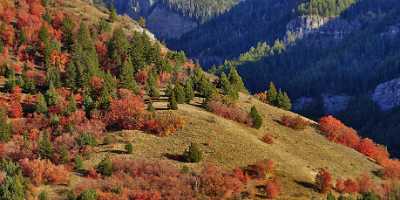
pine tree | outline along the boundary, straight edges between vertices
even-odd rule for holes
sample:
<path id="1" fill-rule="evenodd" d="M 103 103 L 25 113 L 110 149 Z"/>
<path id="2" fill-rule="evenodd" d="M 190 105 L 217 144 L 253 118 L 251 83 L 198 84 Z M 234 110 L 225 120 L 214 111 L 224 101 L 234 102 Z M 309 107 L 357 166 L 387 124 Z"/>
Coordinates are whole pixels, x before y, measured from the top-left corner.
<path id="1" fill-rule="evenodd" d="M 261 128 L 262 124 L 262 118 L 260 114 L 258 112 L 255 106 L 252 106 L 250 114 L 250 116 L 252 119 L 253 123 L 253 127 L 258 129 Z"/>
<path id="2" fill-rule="evenodd" d="M 277 90 L 273 82 L 270 82 L 268 91 L 267 92 L 267 97 L 268 103 L 272 105 L 276 105 L 277 98 L 278 94 Z"/>
<path id="3" fill-rule="evenodd" d="M 169 99 L 169 103 L 168 105 L 169 109 L 176 110 L 178 110 L 178 104 L 177 106 L 176 96 L 174 92 L 173 92 L 170 98 Z"/>
<path id="4" fill-rule="evenodd" d="M 134 75 L 134 71 L 132 63 L 131 64 L 130 59 L 128 59 L 123 62 L 123 63 L 120 75 L 120 87 L 123 88 L 128 89 L 134 92 L 134 93 L 138 93 L 139 89 L 137 84 L 133 76 Z"/>
<path id="5" fill-rule="evenodd" d="M 61 86 L 61 80 L 60 73 L 59 69 L 55 66 L 54 65 L 50 65 L 47 69 L 47 75 L 46 73 L 47 82 L 50 86 L 50 83 L 52 83 L 54 87 L 58 88 L 59 87 Z"/>
<path id="6" fill-rule="evenodd" d="M 110 58 L 117 66 L 121 66 L 123 64 L 124 58 L 125 60 L 128 56 L 129 41 L 128 41 L 127 37 L 122 28 L 118 28 L 113 32 L 113 37 L 109 40 L 108 45 L 108 53 Z M 129 57 L 129 62 L 131 62 L 130 58 Z"/>
<path id="7" fill-rule="evenodd" d="M 95 103 L 90 95 L 86 92 L 84 95 L 83 102 L 83 107 L 87 117 L 90 117 L 91 112 L 95 107 Z"/>
<path id="8" fill-rule="evenodd" d="M 66 72 L 66 78 L 65 83 L 66 87 L 73 89 L 71 90 L 76 90 L 78 85 L 77 83 L 78 79 L 78 75 L 76 66 L 74 62 L 72 61 L 68 64 Z"/>
<path id="9" fill-rule="evenodd" d="M 291 100 L 290 99 L 286 92 L 283 92 L 283 94 L 281 98 L 283 99 L 281 99 L 281 103 L 280 107 L 286 110 L 291 110 L 292 106 Z"/>
<path id="10" fill-rule="evenodd" d="M 74 95 L 73 94 L 69 96 L 68 99 L 68 104 L 66 110 L 66 114 L 68 114 L 68 115 L 76 111 L 77 109 L 77 107 Z"/>
<path id="11" fill-rule="evenodd" d="M 76 43 L 75 43 L 73 55 L 77 57 L 79 62 L 83 65 L 85 73 L 86 71 L 87 73 L 88 78 L 89 78 L 95 75 L 99 75 L 100 72 L 97 52 L 89 30 L 85 23 L 81 23 L 80 28 L 78 32 Z M 79 66 L 76 67 L 79 69 Z"/>
<path id="12" fill-rule="evenodd" d="M 105 176 L 111 176 L 112 174 L 113 167 L 112 162 L 108 157 L 104 159 L 97 165 L 97 167 L 96 168 L 99 173 Z"/>
<path id="13" fill-rule="evenodd" d="M 109 21 L 111 22 L 115 22 L 117 18 L 118 15 L 116 10 L 114 6 L 112 6 L 112 8 L 110 10 Z"/>
<path id="14" fill-rule="evenodd" d="M 47 159 L 51 159 L 53 155 L 53 146 L 51 142 L 48 134 L 47 133 L 43 133 L 41 139 L 39 142 L 39 154 L 41 158 Z"/>
<path id="15" fill-rule="evenodd" d="M 336 200 L 335 196 L 331 193 L 328 193 L 327 198 L 327 200 Z"/>
<path id="16" fill-rule="evenodd" d="M 8 91 L 12 91 L 17 85 L 17 80 L 15 72 L 16 71 L 12 68 L 7 70 L 7 75 L 6 73 L 7 80 L 5 86 L 5 87 L 7 90 Z"/>
<path id="17" fill-rule="evenodd" d="M 49 88 L 46 93 L 46 97 L 47 105 L 52 106 L 57 104 L 58 102 L 59 97 L 57 92 L 52 82 L 50 82 L 49 87 Z"/>
<path id="18" fill-rule="evenodd" d="M 129 143 L 125 145 L 125 149 L 128 154 L 132 154 L 133 150 L 133 146 L 132 143 Z"/>
<path id="19" fill-rule="evenodd" d="M 8 142 L 10 140 L 11 136 L 11 127 L 9 123 L 7 121 L 7 115 L 5 109 L 0 108 L 0 141 L 3 142 Z"/>
<path id="20" fill-rule="evenodd" d="M 170 96 L 172 95 L 174 89 L 171 82 L 170 81 L 167 85 L 165 92 L 165 96 L 171 97 Z"/>
<path id="21" fill-rule="evenodd" d="M 35 109 L 36 112 L 46 114 L 48 111 L 47 103 L 45 97 L 39 92 L 37 95 L 37 100 L 36 104 Z"/>
<path id="22" fill-rule="evenodd" d="M 155 110 L 154 105 L 153 107 L 153 102 L 150 100 L 148 104 L 147 111 L 152 112 L 156 111 Z"/>
<path id="23" fill-rule="evenodd" d="M 82 171 L 84 167 L 83 160 L 81 156 L 79 155 L 77 155 L 74 160 L 75 168 L 76 171 Z"/>
<path id="24" fill-rule="evenodd" d="M 202 153 L 198 145 L 192 142 L 188 149 L 184 152 L 183 157 L 184 158 L 186 162 L 196 163 L 201 161 L 202 159 Z"/>
<path id="25" fill-rule="evenodd" d="M 38 196 L 38 200 L 48 200 L 48 196 L 46 192 L 44 191 L 42 191 Z"/>
<path id="26" fill-rule="evenodd" d="M 147 91 L 149 95 L 149 96 L 154 97 L 158 97 L 160 96 L 159 92 L 159 88 L 158 90 L 156 83 L 156 80 L 153 73 L 150 73 L 150 74 L 147 81 Z"/>
<path id="27" fill-rule="evenodd" d="M 233 67 L 230 67 L 229 80 L 232 87 L 237 91 L 246 91 L 246 89 L 242 80 L 242 79 L 238 73 L 235 67 L 231 66 Z"/>
<path id="28" fill-rule="evenodd" d="M 60 158 L 61 156 L 60 160 L 62 164 L 66 164 L 68 163 L 70 159 L 69 156 L 69 152 L 65 145 L 64 144 L 61 148 L 60 153 Z"/>
<path id="29" fill-rule="evenodd" d="M 193 88 L 193 82 L 191 78 L 189 78 L 186 82 L 184 90 L 185 91 L 186 103 L 190 103 L 190 102 L 194 97 L 195 96 Z"/>
<path id="30" fill-rule="evenodd" d="M 186 102 L 185 92 L 184 89 L 181 84 L 177 83 L 177 84 L 174 89 L 174 92 L 176 100 L 178 104 L 182 104 Z"/>
<path id="31" fill-rule="evenodd" d="M 228 95 L 230 93 L 231 89 L 231 85 L 225 73 L 223 72 L 220 77 L 219 83 L 219 87 L 221 88 L 224 95 Z"/>

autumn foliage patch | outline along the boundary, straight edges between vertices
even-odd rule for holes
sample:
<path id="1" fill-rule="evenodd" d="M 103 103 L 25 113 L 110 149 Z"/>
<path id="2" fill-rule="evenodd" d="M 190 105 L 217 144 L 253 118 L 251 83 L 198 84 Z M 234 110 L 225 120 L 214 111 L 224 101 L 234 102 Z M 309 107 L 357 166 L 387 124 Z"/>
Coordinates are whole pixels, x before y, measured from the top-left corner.
<path id="1" fill-rule="evenodd" d="M 67 184 L 69 180 L 69 171 L 66 170 L 63 165 L 57 166 L 55 165 L 48 160 L 42 160 L 36 159 L 34 160 L 22 159 L 19 163 L 24 174 L 26 176 L 30 177 L 32 183 L 36 185 L 40 185 L 45 183 L 62 184 Z"/>
<path id="2" fill-rule="evenodd" d="M 252 126 L 252 120 L 248 113 L 233 105 L 227 105 L 219 101 L 213 100 L 212 100 L 208 102 L 207 107 L 210 111 L 224 118 L 225 118 L 241 123 L 245 124 L 249 126 Z"/>
<path id="3" fill-rule="evenodd" d="M 310 122 L 304 119 L 299 116 L 294 117 L 285 115 L 286 116 L 281 117 L 280 122 L 283 125 L 291 128 L 297 130 L 302 130 L 310 126 Z"/>

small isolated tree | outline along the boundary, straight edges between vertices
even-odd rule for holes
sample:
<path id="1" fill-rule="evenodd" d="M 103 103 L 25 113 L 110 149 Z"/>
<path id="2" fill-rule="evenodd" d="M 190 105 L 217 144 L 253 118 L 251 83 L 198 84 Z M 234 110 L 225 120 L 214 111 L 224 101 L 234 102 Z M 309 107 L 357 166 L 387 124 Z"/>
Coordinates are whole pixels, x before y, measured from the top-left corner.
<path id="1" fill-rule="evenodd" d="M 230 71 L 228 76 L 232 87 L 236 90 L 239 91 L 246 91 L 246 89 L 242 80 L 242 79 L 236 69 L 236 67 L 232 67 L 234 66 L 230 67 Z"/>
<path id="2" fill-rule="evenodd" d="M 269 87 L 267 93 L 267 99 L 268 103 L 272 105 L 276 105 L 277 98 L 278 94 L 276 87 L 273 82 L 270 82 Z"/>
<path id="3" fill-rule="evenodd" d="M 76 171 L 82 171 L 84 168 L 83 160 L 81 156 L 79 155 L 77 155 L 74 160 L 74 162 L 75 166 L 74 166 Z"/>
<path id="4" fill-rule="evenodd" d="M 202 153 L 198 145 L 194 143 L 191 143 L 191 144 L 187 150 L 183 153 L 183 158 L 184 158 L 186 162 L 196 163 L 201 161 L 202 159 Z"/>
<path id="5" fill-rule="evenodd" d="M 111 22 L 115 22 L 115 20 L 116 20 L 118 15 L 116 10 L 114 6 L 112 6 L 111 10 L 110 8 L 109 21 Z"/>
<path id="6" fill-rule="evenodd" d="M 96 167 L 98 173 L 102 174 L 104 176 L 110 176 L 112 175 L 113 167 L 112 162 L 108 157 L 104 159 L 97 165 L 97 169 Z"/>
<path id="7" fill-rule="evenodd" d="M 330 191 L 332 186 L 332 177 L 330 173 L 327 169 L 321 168 L 316 176 L 315 181 L 316 188 L 322 193 L 326 193 Z"/>
<path id="8" fill-rule="evenodd" d="M 252 106 L 250 114 L 250 116 L 252 119 L 253 123 L 253 127 L 258 129 L 261 128 L 262 124 L 262 118 L 260 114 L 258 112 L 255 106 Z"/>
<path id="9" fill-rule="evenodd" d="M 286 92 L 281 92 L 283 91 L 279 90 L 277 98 L 277 105 L 278 107 L 283 109 L 286 110 L 291 110 L 292 106 L 291 101 L 289 97 Z"/>
<path id="10" fill-rule="evenodd" d="M 40 92 L 37 96 L 36 108 L 36 112 L 46 114 L 48 111 L 47 103 L 45 98 Z"/>
<path id="11" fill-rule="evenodd" d="M 190 101 L 194 98 L 195 94 L 193 88 L 193 82 L 191 78 L 187 80 L 184 88 L 185 91 L 186 103 L 190 103 Z"/>
<path id="12" fill-rule="evenodd" d="M 168 105 L 169 109 L 176 110 L 178 110 L 178 107 L 174 91 L 173 93 L 169 99 L 169 103 Z"/>
<path id="13" fill-rule="evenodd" d="M 179 83 L 175 86 L 174 91 L 175 97 L 178 104 L 182 104 L 186 102 L 185 92 L 183 87 Z"/>
<path id="14" fill-rule="evenodd" d="M 125 145 L 125 149 L 128 154 L 132 154 L 133 150 L 133 146 L 132 143 L 129 143 Z"/>

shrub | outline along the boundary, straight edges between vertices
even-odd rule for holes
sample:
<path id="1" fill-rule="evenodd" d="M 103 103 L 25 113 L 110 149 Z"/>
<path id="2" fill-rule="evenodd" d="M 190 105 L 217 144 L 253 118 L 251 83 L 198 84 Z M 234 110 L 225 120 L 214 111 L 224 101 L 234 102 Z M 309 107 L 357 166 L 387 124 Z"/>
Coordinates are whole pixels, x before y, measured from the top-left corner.
<path id="1" fill-rule="evenodd" d="M 359 186 L 357 182 L 351 179 L 346 179 L 348 180 L 344 181 L 344 192 L 347 193 L 355 193 L 359 192 Z"/>
<path id="2" fill-rule="evenodd" d="M 132 154 L 133 150 L 133 146 L 132 143 L 129 143 L 125 145 L 125 149 L 128 154 Z"/>
<path id="3" fill-rule="evenodd" d="M 83 133 L 85 134 L 81 134 L 77 139 L 77 144 L 81 147 L 88 146 L 86 145 L 91 146 L 96 146 L 97 144 L 96 138 L 90 134 L 88 133 Z"/>
<path id="4" fill-rule="evenodd" d="M 46 192 L 44 191 L 43 191 L 38 195 L 38 199 L 41 200 L 48 200 L 48 196 Z"/>
<path id="5" fill-rule="evenodd" d="M 109 134 L 105 136 L 103 140 L 103 144 L 107 144 L 105 145 L 111 144 L 117 141 L 116 140 L 111 134 Z"/>
<path id="6" fill-rule="evenodd" d="M 140 97 L 136 96 L 129 96 L 131 97 L 126 97 L 122 99 L 116 99 L 112 100 L 108 111 L 105 116 L 105 121 L 108 126 L 120 129 L 126 129 L 130 130 L 139 129 L 142 127 L 142 115 L 145 109 L 145 105 L 143 101 Z"/>
<path id="7" fill-rule="evenodd" d="M 261 128 L 262 124 L 263 120 L 262 122 L 262 118 L 261 116 L 258 112 L 255 106 L 252 106 L 250 113 L 250 117 L 252 118 L 253 126 L 253 127 L 258 129 Z"/>
<path id="8" fill-rule="evenodd" d="M 167 136 L 171 135 L 177 131 L 178 130 L 183 128 L 185 122 L 184 122 L 183 118 L 178 116 L 175 114 L 171 112 L 167 112 L 165 113 L 161 113 L 145 121 L 143 127 L 144 131 L 146 131 L 154 134 L 160 136 Z"/>
<path id="9" fill-rule="evenodd" d="M 342 122 L 331 116 L 326 116 L 328 117 L 322 117 L 319 122 L 320 128 L 321 130 L 330 141 L 348 146 L 348 147 L 355 148 L 357 147 L 359 142 L 360 142 L 360 139 L 356 131 L 344 125 Z"/>
<path id="10" fill-rule="evenodd" d="M 213 100 L 212 100 L 207 103 L 207 106 L 208 110 L 212 112 L 221 117 L 236 121 L 237 122 L 245 124 L 249 126 L 252 126 L 252 120 L 248 113 L 232 105 L 227 105 L 219 101 Z"/>
<path id="11" fill-rule="evenodd" d="M 97 200 L 97 198 L 98 196 L 96 191 L 92 189 L 87 190 L 83 191 L 78 197 L 77 200 Z"/>
<path id="12" fill-rule="evenodd" d="M 75 168 L 75 170 L 80 171 L 82 171 L 84 167 L 83 165 L 83 161 L 81 156 L 79 155 L 77 155 L 74 160 Z"/>
<path id="13" fill-rule="evenodd" d="M 262 141 L 267 144 L 273 144 L 273 136 L 272 138 L 271 134 L 266 134 L 261 138 L 261 142 Z"/>
<path id="14" fill-rule="evenodd" d="M 299 116 L 293 117 L 285 115 L 286 116 L 281 117 L 280 123 L 285 126 L 289 127 L 296 130 L 303 130 L 309 126 L 310 126 L 310 122 L 304 119 Z"/>
<path id="15" fill-rule="evenodd" d="M 268 199 L 274 199 L 279 196 L 280 191 L 280 187 L 276 180 L 272 180 L 274 181 L 269 181 L 266 185 L 265 189 L 266 193 Z"/>
<path id="16" fill-rule="evenodd" d="M 183 153 L 183 158 L 184 158 L 186 162 L 190 162 L 195 163 L 200 162 L 202 158 L 202 153 L 200 149 L 197 144 L 193 143 L 191 143 L 191 144 L 187 150 Z"/>
<path id="17" fill-rule="evenodd" d="M 332 186 L 332 177 L 330 173 L 327 169 L 320 169 L 317 175 L 316 174 L 315 182 L 316 188 L 322 193 L 326 193 L 330 191 Z"/>
<path id="18" fill-rule="evenodd" d="M 40 185 L 44 183 L 63 184 L 64 184 L 68 183 L 69 179 L 69 172 L 61 165 L 57 166 L 52 163 L 48 160 L 37 160 L 39 159 L 33 160 L 23 159 L 19 162 L 21 167 L 21 168 L 24 175 L 29 177 L 36 186 Z"/>
<path id="19" fill-rule="evenodd" d="M 103 159 L 99 164 L 98 164 L 96 168 L 97 172 L 103 175 L 104 176 L 111 176 L 113 171 L 113 166 L 112 161 L 108 158 Z"/>
<path id="20" fill-rule="evenodd" d="M 262 161 L 258 161 L 254 164 L 250 165 L 245 168 L 245 173 L 249 176 L 254 179 L 265 179 L 268 173 L 269 175 L 273 174 L 275 169 L 275 165 L 273 161 L 271 160 L 260 160 Z"/>

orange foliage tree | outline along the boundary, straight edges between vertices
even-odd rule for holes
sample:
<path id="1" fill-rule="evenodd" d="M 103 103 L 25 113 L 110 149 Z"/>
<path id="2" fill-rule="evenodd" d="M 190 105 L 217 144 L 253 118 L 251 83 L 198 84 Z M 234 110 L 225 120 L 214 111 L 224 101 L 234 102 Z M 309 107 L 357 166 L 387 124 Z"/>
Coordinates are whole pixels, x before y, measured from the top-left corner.
<path id="1" fill-rule="evenodd" d="M 330 173 L 327 169 L 321 168 L 316 176 L 315 181 L 316 188 L 322 193 L 326 193 L 330 191 L 332 187 L 332 177 Z"/>

